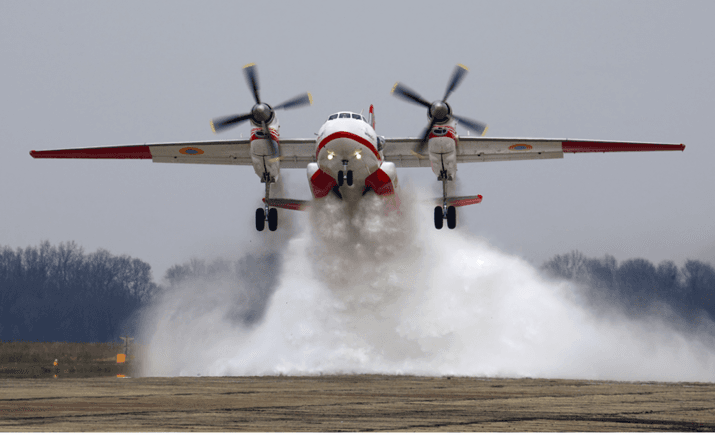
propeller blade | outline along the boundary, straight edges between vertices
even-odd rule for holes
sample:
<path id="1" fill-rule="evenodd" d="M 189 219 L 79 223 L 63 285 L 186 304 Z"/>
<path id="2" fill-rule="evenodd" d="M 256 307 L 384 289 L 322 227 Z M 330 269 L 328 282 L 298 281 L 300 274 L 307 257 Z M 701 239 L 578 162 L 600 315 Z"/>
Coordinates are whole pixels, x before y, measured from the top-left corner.
<path id="1" fill-rule="evenodd" d="M 214 133 L 231 128 L 248 119 L 251 117 L 251 113 L 240 115 L 233 115 L 224 117 L 216 118 L 211 121 L 211 126 Z"/>
<path id="2" fill-rule="evenodd" d="M 452 115 L 459 123 L 478 133 L 481 136 L 483 136 L 488 128 L 488 125 L 480 122 L 461 117 L 454 115 Z"/>
<path id="3" fill-rule="evenodd" d="M 463 65 L 458 64 L 455 69 L 451 77 L 448 85 L 446 91 L 445 95 L 441 101 L 446 101 L 452 92 L 457 88 L 468 71 L 468 68 Z"/>
<path id="4" fill-rule="evenodd" d="M 273 147 L 273 156 L 271 160 L 275 159 L 279 159 L 281 157 L 280 152 L 280 150 L 278 144 L 275 140 L 273 140 L 272 136 L 265 121 L 261 122 L 262 129 L 265 135 L 265 138 L 271 141 L 272 149 Z"/>
<path id="5" fill-rule="evenodd" d="M 274 107 L 274 110 L 285 109 L 289 109 L 299 107 L 306 105 L 312 105 L 312 96 L 309 92 L 301 95 L 297 96 L 278 105 Z"/>
<path id="6" fill-rule="evenodd" d="M 245 76 L 250 88 L 252 89 L 254 98 L 256 102 L 256 104 L 260 104 L 259 91 L 259 86 L 257 72 L 255 63 L 251 63 L 244 66 L 243 69 Z"/>
<path id="7" fill-rule="evenodd" d="M 422 139 L 416 147 L 415 146 L 414 152 L 418 154 L 423 155 L 429 136 L 430 133 L 435 123 L 434 119 L 430 123 L 422 133 L 421 135 Z"/>
<path id="8" fill-rule="evenodd" d="M 395 96 L 399 97 L 407 101 L 415 103 L 429 108 L 432 104 L 423 99 L 418 93 L 406 86 L 401 84 L 402 83 L 398 82 L 393 86 L 392 92 Z"/>

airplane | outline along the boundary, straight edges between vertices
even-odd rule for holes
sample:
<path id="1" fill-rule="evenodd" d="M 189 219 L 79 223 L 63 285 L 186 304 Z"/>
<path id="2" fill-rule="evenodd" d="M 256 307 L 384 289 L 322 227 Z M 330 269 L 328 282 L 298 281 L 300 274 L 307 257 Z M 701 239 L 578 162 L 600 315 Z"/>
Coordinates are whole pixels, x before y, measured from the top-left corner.
<path id="1" fill-rule="evenodd" d="M 442 229 L 445 219 L 450 230 L 456 228 L 457 221 L 456 208 L 482 202 L 482 195 L 448 196 L 448 182 L 455 180 L 458 165 L 462 163 L 562 158 L 565 153 L 644 151 L 684 151 L 684 144 L 670 144 L 592 140 L 520 138 L 491 138 L 482 136 L 488 131 L 486 124 L 456 115 L 447 101 L 469 70 L 461 64 L 455 67 L 442 99 L 430 102 L 399 81 L 392 88 L 393 95 L 414 104 L 427 108 L 428 124 L 419 137 L 387 138 L 376 135 L 374 106 L 370 106 L 367 119 L 362 113 L 342 111 L 331 114 L 320 128 L 315 139 L 282 139 L 279 134 L 280 124 L 274 111 L 312 105 L 312 96 L 307 92 L 273 107 L 260 99 L 260 89 L 256 64 L 248 64 L 242 68 L 255 102 L 250 112 L 217 118 L 211 121 L 211 128 L 216 134 L 249 120 L 252 128 L 249 139 L 121 145 L 83 148 L 31 151 L 32 158 L 147 159 L 160 163 L 251 165 L 265 187 L 264 206 L 256 210 L 255 221 L 257 231 L 263 231 L 267 222 L 270 231 L 276 231 L 278 224 L 277 208 L 292 210 L 306 210 L 313 201 L 331 196 L 354 204 L 370 192 L 384 198 L 389 209 L 399 209 L 397 167 L 429 167 L 442 185 L 442 197 L 436 200 L 434 211 L 435 229 Z M 281 168 L 305 168 L 313 200 L 301 200 L 271 197 L 270 187 L 279 180 Z M 458 136 L 456 128 L 459 124 L 479 136 Z"/>

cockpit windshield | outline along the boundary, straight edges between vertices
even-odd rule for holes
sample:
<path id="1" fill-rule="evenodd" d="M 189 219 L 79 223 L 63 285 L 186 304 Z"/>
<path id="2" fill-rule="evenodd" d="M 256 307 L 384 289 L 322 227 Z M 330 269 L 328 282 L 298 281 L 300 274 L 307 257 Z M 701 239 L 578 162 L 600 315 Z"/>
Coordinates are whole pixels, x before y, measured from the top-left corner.
<path id="1" fill-rule="evenodd" d="M 346 112 L 342 112 L 344 113 L 339 113 L 333 114 L 329 116 L 328 121 L 334 120 L 339 118 L 342 119 L 352 119 L 361 120 L 367 124 L 367 120 L 363 115 L 354 113 Z"/>

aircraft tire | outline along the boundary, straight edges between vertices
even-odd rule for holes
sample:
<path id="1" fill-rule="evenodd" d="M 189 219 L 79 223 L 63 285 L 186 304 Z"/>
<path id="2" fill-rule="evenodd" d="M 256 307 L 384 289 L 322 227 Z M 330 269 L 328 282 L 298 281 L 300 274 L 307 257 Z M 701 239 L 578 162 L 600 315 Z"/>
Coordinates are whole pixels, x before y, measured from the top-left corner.
<path id="1" fill-rule="evenodd" d="M 348 186 L 352 186 L 353 184 L 353 172 L 352 170 L 348 170 L 347 173 L 347 184 Z"/>
<path id="2" fill-rule="evenodd" d="M 443 211 L 441 206 L 436 206 L 434 210 L 434 218 L 435 228 L 439 230 L 443 228 Z"/>
<path id="3" fill-rule="evenodd" d="M 271 208 L 270 210 L 269 208 L 268 219 L 268 226 L 270 231 L 275 231 L 277 228 L 278 218 L 277 209 L 275 208 Z"/>
<path id="4" fill-rule="evenodd" d="M 340 186 L 341 188 L 344 182 L 344 174 L 342 170 L 338 172 L 338 180 L 337 180 L 339 188 Z"/>
<path id="5" fill-rule="evenodd" d="M 256 221 L 256 228 L 259 232 L 264 230 L 265 226 L 265 212 L 263 208 L 258 208 L 256 211 L 255 215 Z"/>
<path id="6" fill-rule="evenodd" d="M 453 229 L 456 228 L 456 208 L 453 206 L 449 206 L 447 210 L 447 224 L 449 229 Z"/>

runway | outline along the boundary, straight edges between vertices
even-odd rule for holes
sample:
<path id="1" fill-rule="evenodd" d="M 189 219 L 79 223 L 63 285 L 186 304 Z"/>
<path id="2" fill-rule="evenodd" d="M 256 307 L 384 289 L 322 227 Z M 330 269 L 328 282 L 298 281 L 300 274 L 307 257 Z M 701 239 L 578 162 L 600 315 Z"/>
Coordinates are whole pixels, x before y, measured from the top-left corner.
<path id="1" fill-rule="evenodd" d="M 633 383 L 574 380 L 391 376 L 375 375 L 346 375 L 306 377 L 236 377 L 13 379 L 0 379 L 0 431 L 317 431 L 685 431 L 715 431 L 715 383 Z"/>

